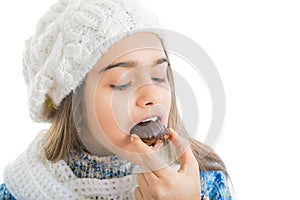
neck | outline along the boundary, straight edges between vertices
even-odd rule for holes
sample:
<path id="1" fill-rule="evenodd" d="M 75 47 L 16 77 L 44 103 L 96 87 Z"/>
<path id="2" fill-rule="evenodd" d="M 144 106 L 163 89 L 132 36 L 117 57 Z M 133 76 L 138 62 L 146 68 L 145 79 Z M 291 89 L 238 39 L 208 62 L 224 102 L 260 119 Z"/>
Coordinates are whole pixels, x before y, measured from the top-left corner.
<path id="1" fill-rule="evenodd" d="M 113 153 L 108 149 L 99 141 L 101 139 L 99 138 L 102 133 L 99 133 L 99 136 L 96 137 L 95 135 L 91 133 L 90 129 L 83 125 L 82 130 L 78 132 L 78 135 L 80 139 L 85 147 L 92 155 L 99 156 L 107 156 L 114 155 L 114 153 Z M 85 131 L 82 131 L 83 130 Z"/>
<path id="2" fill-rule="evenodd" d="M 95 148 L 87 148 L 93 155 L 101 157 L 102 156 L 111 156 L 116 154 L 113 153 L 102 145 L 101 144 L 97 144 L 97 147 Z"/>

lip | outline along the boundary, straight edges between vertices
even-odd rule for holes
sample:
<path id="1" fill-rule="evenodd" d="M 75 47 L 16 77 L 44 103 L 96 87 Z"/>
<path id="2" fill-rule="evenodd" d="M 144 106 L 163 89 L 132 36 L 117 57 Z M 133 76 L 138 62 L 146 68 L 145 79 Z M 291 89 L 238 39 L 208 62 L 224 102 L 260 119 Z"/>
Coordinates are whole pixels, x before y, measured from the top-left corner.
<path id="1" fill-rule="evenodd" d="M 130 132 L 134 126 L 135 126 L 139 123 L 149 118 L 156 117 L 158 117 L 158 122 L 162 123 L 161 124 L 165 123 L 166 118 L 166 114 L 165 111 L 161 105 L 156 105 L 152 107 L 144 110 L 137 114 L 135 118 L 130 118 L 132 119 L 130 124 L 128 132 L 130 133 Z"/>
<path id="2" fill-rule="evenodd" d="M 145 115 L 142 117 L 135 121 L 134 120 L 134 125 L 132 126 L 134 126 L 139 123 L 147 119 L 155 117 L 158 117 L 158 121 L 161 122 L 162 122 L 164 116 L 162 112 L 156 112 L 158 113 L 154 113 Z"/>

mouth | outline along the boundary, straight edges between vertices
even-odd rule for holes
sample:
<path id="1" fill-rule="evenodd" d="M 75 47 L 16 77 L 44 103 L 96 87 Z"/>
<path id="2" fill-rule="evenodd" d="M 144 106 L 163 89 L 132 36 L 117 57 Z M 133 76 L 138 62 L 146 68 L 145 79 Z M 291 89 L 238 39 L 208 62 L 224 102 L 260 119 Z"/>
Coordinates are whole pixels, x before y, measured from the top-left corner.
<path id="1" fill-rule="evenodd" d="M 157 115 L 147 116 L 145 117 L 138 122 L 138 124 L 149 122 L 151 121 L 156 122 L 157 121 L 161 123 L 161 118 L 162 118 L 159 114 L 155 114 Z"/>
<path id="2" fill-rule="evenodd" d="M 153 116 L 149 116 L 144 119 L 143 119 L 133 127 L 130 131 L 130 135 L 135 134 L 139 136 L 143 142 L 152 147 L 155 149 L 162 145 L 167 141 L 169 137 L 169 133 L 167 129 L 161 122 L 161 117 L 157 115 Z"/>

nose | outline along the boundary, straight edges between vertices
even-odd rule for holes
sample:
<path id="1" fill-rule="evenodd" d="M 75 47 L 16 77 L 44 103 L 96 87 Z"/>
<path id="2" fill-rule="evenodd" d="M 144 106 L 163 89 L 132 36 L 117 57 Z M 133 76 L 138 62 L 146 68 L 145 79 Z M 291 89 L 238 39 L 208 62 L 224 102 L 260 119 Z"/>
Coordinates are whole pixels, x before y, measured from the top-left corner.
<path id="1" fill-rule="evenodd" d="M 136 102 L 137 106 L 144 108 L 155 105 L 161 101 L 162 95 L 159 89 L 153 84 L 148 84 L 150 85 L 146 85 L 140 88 L 136 91 L 137 97 Z"/>

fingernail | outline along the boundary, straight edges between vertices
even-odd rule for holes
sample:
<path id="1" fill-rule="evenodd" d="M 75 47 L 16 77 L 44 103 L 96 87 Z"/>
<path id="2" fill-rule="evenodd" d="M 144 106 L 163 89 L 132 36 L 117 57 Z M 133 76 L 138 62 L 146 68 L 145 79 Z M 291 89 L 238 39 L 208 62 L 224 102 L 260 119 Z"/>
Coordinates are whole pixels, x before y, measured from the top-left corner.
<path id="1" fill-rule="evenodd" d="M 169 128 L 171 127 L 168 128 L 169 132 L 176 132 L 172 129 L 174 128 Z"/>
<path id="2" fill-rule="evenodd" d="M 173 128 L 168 128 L 170 134 L 173 135 L 177 135 L 177 134 L 174 130 Z"/>
<path id="3" fill-rule="evenodd" d="M 131 136 L 130 134 L 130 142 L 132 142 L 136 139 L 139 138 L 136 134 L 132 134 Z"/>
<path id="4" fill-rule="evenodd" d="M 171 141 L 175 139 L 178 134 L 175 132 L 173 128 L 168 128 L 170 135 L 170 139 Z"/>

